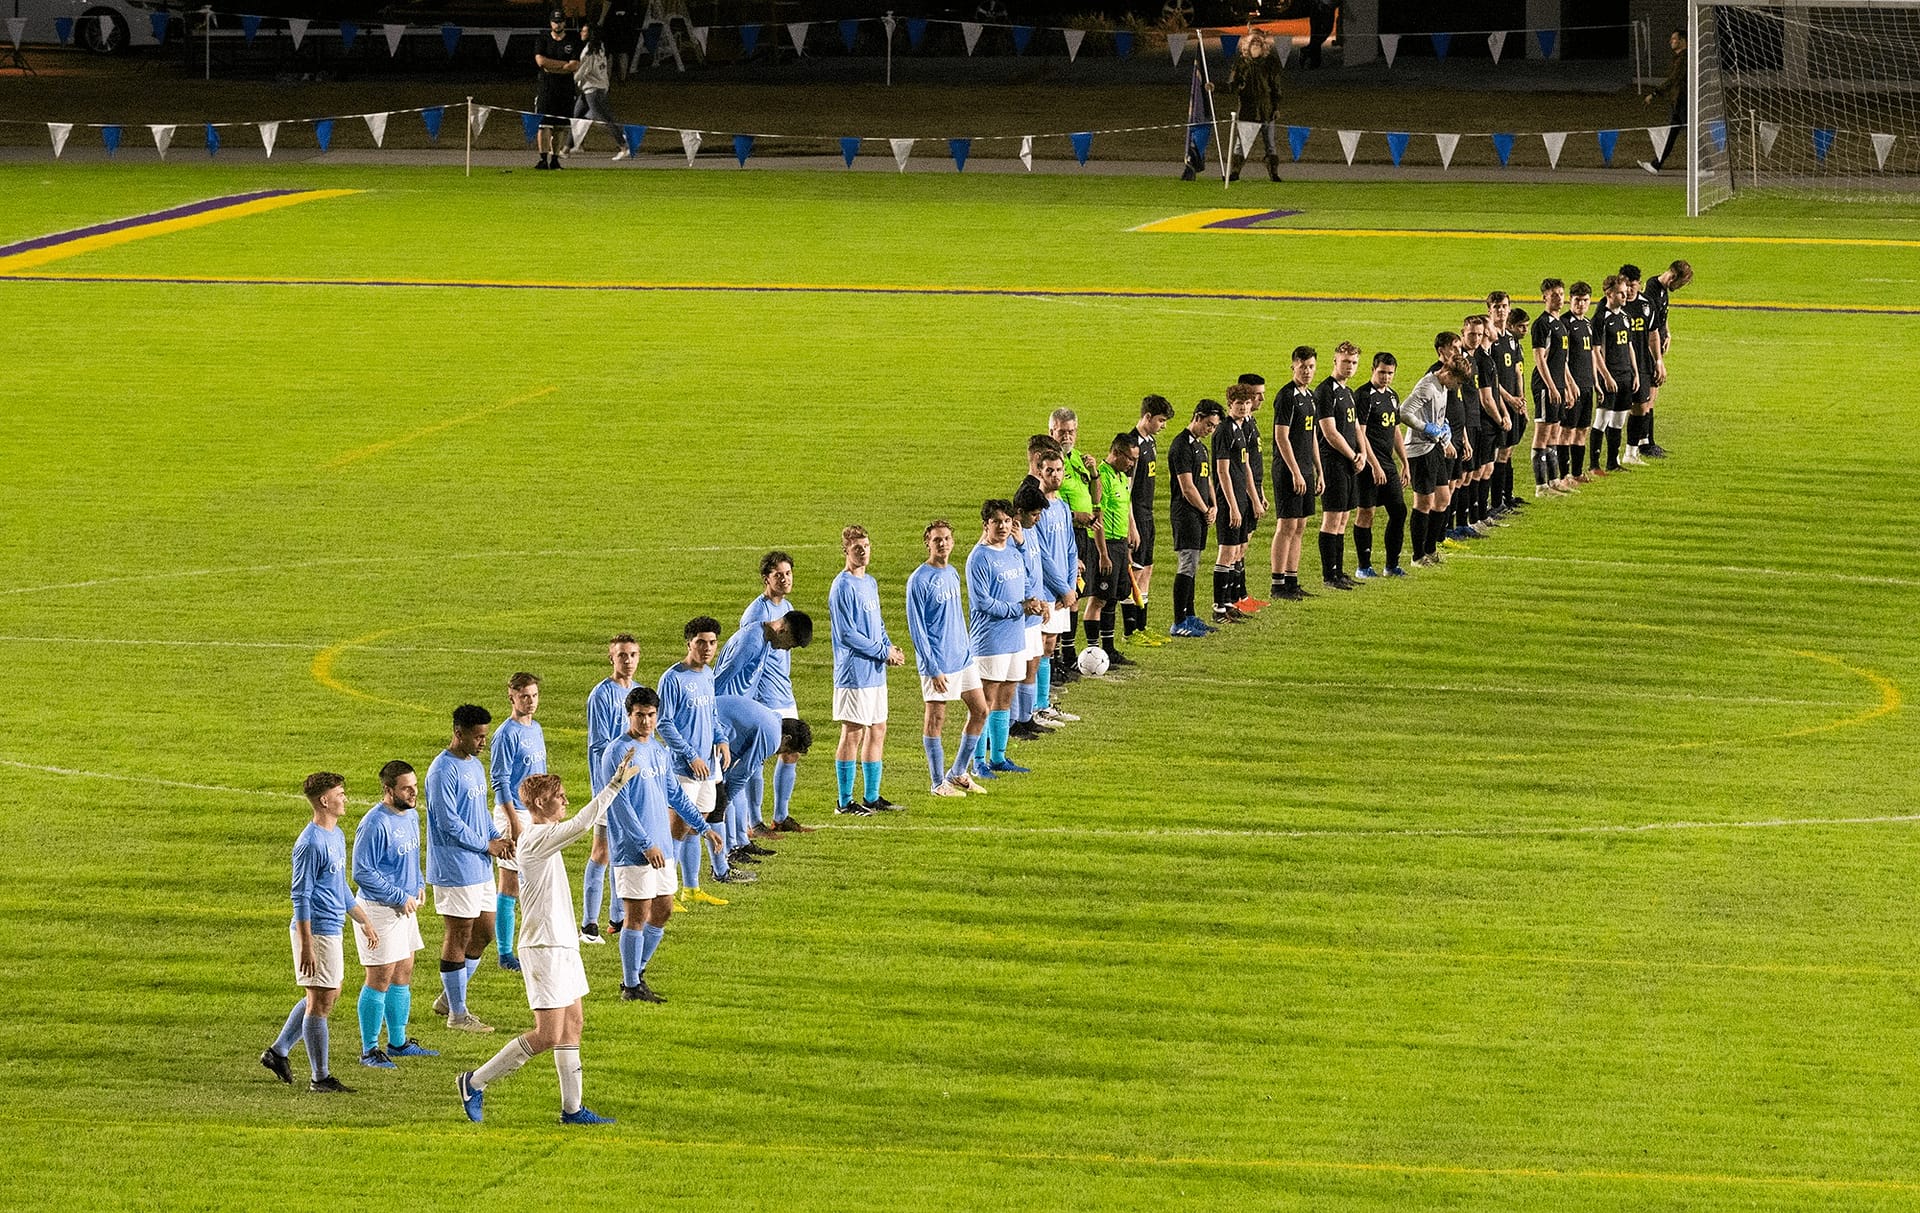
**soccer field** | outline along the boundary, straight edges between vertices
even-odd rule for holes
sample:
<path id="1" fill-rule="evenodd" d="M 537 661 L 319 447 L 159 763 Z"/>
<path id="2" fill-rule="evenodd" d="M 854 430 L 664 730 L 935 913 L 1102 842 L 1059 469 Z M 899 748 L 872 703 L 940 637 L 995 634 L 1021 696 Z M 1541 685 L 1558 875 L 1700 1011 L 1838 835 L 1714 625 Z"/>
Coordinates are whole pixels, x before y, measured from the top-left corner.
<path id="1" fill-rule="evenodd" d="M 269 188 L 352 192 L 101 233 L 66 257 L 0 252 L 6 407 L 0 413 L 0 642 L 10 689 L 0 720 L 0 1124 L 13 1142 L 0 1193 L 7 1207 L 308 1207 L 360 1197 L 409 1209 L 666 1204 L 712 1207 L 1913 1208 L 1920 1196 L 1920 941 L 1915 932 L 1914 689 L 1920 686 L 1911 361 L 1920 350 L 1920 223 L 1909 208 L 1842 212 L 1747 199 L 1689 224 L 1673 191 L 1591 186 L 1244 185 L 1229 193 L 1162 180 L 751 172 L 513 174 L 176 164 L 0 167 L 0 245 Z M 1293 345 L 1396 350 L 1403 394 L 1474 298 L 1497 286 L 1534 311 L 1541 277 L 1600 279 L 1629 259 L 1654 272 L 1679 256 L 1699 275 L 1676 300 L 1659 439 L 1676 457 L 1536 507 L 1443 568 L 1267 611 L 1215 637 L 1139 653 L 1140 670 L 1072 688 L 1082 723 L 1017 751 L 1035 772 L 963 801 L 926 798 L 912 670 L 895 672 L 886 790 L 906 814 L 834 820 L 825 600 L 845 523 L 867 525 L 893 637 L 926 520 L 952 517 L 965 555 L 982 498 L 1008 495 L 1050 408 L 1070 404 L 1093 451 L 1157 391 L 1185 412 L 1250 369 L 1282 382 Z M 690 615 L 738 619 L 768 547 L 796 556 L 796 602 L 823 623 L 794 676 L 817 737 L 794 807 L 809 824 L 729 906 L 676 915 L 655 964 L 668 1006 L 619 1002 L 616 948 L 587 949 L 586 1102 L 618 1126 L 563 1129 L 545 1058 L 491 1092 L 484 1126 L 462 1119 L 453 1081 L 533 1022 L 519 980 L 484 962 L 471 999 L 498 1035 L 453 1034 L 425 1013 L 440 922 L 426 913 L 415 1034 L 444 1054 L 383 1073 L 355 1066 L 354 963 L 332 1021 L 334 1070 L 359 1093 L 332 1099 L 276 1084 L 255 1061 L 294 997 L 286 947 L 288 851 L 307 816 L 298 781 L 318 768 L 347 774 L 352 828 L 391 757 L 427 765 L 458 702 L 504 708 L 508 673 L 537 671 L 554 766 L 585 803 L 584 702 L 615 630 L 639 636 L 643 683 L 678 659 Z M 1243 230 L 1134 231 L 1214 206 L 1299 211 Z M 1174 563 L 1163 538 L 1154 617 L 1164 632 Z M 1250 552 L 1250 585 L 1265 588 L 1267 522 Z"/>

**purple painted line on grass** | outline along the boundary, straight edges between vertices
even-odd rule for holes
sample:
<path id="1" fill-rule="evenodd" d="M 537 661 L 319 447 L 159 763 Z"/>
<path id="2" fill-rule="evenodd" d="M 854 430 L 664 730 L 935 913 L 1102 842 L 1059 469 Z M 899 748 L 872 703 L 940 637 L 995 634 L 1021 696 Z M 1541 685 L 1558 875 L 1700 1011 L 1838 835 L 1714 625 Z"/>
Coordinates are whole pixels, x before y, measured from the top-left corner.
<path id="1" fill-rule="evenodd" d="M 1298 210 L 1280 209 L 1267 211 L 1259 214 L 1221 220 L 1205 225 L 1206 229 L 1242 229 L 1254 227 L 1266 221 L 1295 216 L 1305 212 Z"/>
<path id="2" fill-rule="evenodd" d="M 52 234 L 0 247 L 0 258 L 69 243 L 90 237 L 204 213 L 256 200 L 302 192 L 294 189 L 269 189 L 205 200 L 159 211 Z"/>

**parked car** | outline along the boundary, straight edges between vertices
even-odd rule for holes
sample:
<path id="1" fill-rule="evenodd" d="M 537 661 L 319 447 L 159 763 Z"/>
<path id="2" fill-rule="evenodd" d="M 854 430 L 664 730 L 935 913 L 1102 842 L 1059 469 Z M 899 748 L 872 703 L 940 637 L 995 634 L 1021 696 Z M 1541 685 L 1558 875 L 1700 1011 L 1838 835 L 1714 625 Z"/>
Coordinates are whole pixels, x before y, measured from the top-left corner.
<path id="1" fill-rule="evenodd" d="M 27 20 L 22 41 L 36 43 L 59 43 L 58 23 L 63 19 L 72 21 L 71 43 L 99 54 L 117 54 L 131 47 L 158 45 L 153 26 L 153 16 L 170 12 L 165 4 L 143 0 L 17 0 L 17 15 Z"/>

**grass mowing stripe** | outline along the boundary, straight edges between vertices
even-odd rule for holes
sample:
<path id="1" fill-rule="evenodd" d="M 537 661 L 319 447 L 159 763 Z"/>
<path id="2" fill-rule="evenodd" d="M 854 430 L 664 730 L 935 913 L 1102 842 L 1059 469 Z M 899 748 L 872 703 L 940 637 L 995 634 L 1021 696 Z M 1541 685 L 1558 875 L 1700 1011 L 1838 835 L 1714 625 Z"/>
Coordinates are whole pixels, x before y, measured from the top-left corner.
<path id="1" fill-rule="evenodd" d="M 1686 244 L 1735 245 L 1887 247 L 1920 248 L 1920 240 L 1881 238 L 1686 235 L 1597 233 L 1534 230 L 1341 228 L 1337 227 L 1250 226 L 1248 221 L 1278 216 L 1273 211 L 1218 208 L 1147 223 L 1130 230 L 1142 233 L 1192 234 L 1201 232 L 1381 239 L 1512 240 L 1581 243 L 1623 243 L 1639 241 L 1668 241 Z"/>

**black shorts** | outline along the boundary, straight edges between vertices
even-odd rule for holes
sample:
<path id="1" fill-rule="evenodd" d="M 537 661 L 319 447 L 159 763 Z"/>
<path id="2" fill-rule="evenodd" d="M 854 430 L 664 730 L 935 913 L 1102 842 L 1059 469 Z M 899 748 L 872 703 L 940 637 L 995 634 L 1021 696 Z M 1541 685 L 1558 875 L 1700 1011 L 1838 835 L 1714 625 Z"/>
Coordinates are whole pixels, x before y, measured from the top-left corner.
<path id="1" fill-rule="evenodd" d="M 1117 602 L 1129 599 L 1132 592 L 1127 541 L 1123 538 L 1117 540 L 1109 539 L 1104 542 L 1111 566 L 1105 573 L 1100 569 L 1097 553 L 1088 562 L 1088 583 L 1087 596 L 1099 598 L 1107 602 Z"/>
<path id="2" fill-rule="evenodd" d="M 1240 522 L 1236 525 L 1232 520 L 1230 512 L 1224 501 L 1216 514 L 1215 523 L 1218 542 L 1224 546 L 1235 546 L 1247 543 L 1251 528 L 1251 507 L 1245 502 L 1236 502 L 1240 510 Z"/>
<path id="3" fill-rule="evenodd" d="M 1577 429 L 1589 429 L 1592 424 L 1599 390 L 1593 385 L 1582 386 L 1576 383 L 1577 391 L 1574 400 L 1570 402 L 1563 413 L 1562 424 Z"/>
<path id="4" fill-rule="evenodd" d="M 1497 449 L 1502 443 L 1505 431 L 1490 427 L 1477 427 L 1473 430 L 1471 439 L 1473 448 L 1471 467 L 1473 469 L 1490 465 L 1494 460 Z"/>
<path id="5" fill-rule="evenodd" d="M 1409 468 L 1414 492 L 1418 495 L 1429 495 L 1450 480 L 1453 461 L 1448 460 L 1442 447 L 1436 445 L 1423 454 L 1409 456 Z"/>
<path id="6" fill-rule="evenodd" d="M 1532 382 L 1533 420 L 1539 425 L 1560 425 L 1560 415 L 1565 405 L 1554 404 L 1542 381 L 1536 380 Z"/>
<path id="7" fill-rule="evenodd" d="M 1133 516 L 1135 527 L 1140 537 L 1140 544 L 1133 552 L 1131 559 L 1132 566 L 1141 568 L 1153 566 L 1154 560 L 1154 550 L 1155 530 L 1154 519 L 1149 509 L 1148 511 L 1135 511 Z"/>
<path id="8" fill-rule="evenodd" d="M 1630 386 L 1621 386 L 1611 393 L 1603 393 L 1603 408 L 1615 412 L 1626 413 L 1631 411 L 1635 397 L 1634 389 Z M 1616 376 L 1616 383 L 1620 382 Z"/>
<path id="9" fill-rule="evenodd" d="M 1524 437 L 1528 426 L 1528 421 L 1524 410 L 1516 409 L 1510 411 L 1510 425 L 1503 438 L 1502 447 L 1511 448 L 1519 445 Z"/>
<path id="10" fill-rule="evenodd" d="M 1390 501 L 1404 503 L 1404 487 L 1396 470 L 1389 473 L 1384 483 L 1376 484 L 1370 470 L 1356 477 L 1355 509 L 1362 509 L 1388 505 Z"/>
<path id="11" fill-rule="evenodd" d="M 1301 519 L 1309 517 L 1315 512 L 1315 496 L 1312 473 L 1303 468 L 1303 474 L 1308 486 L 1308 492 L 1294 493 L 1292 475 L 1282 463 L 1276 468 L 1272 504 L 1274 516 L 1278 519 Z"/>
<path id="12" fill-rule="evenodd" d="M 541 116 L 541 125 L 554 127 L 570 125 L 575 103 L 575 89 L 566 85 L 556 85 L 548 83 L 549 78 L 544 76 L 536 94 L 536 110 Z"/>
<path id="13" fill-rule="evenodd" d="M 1326 452 L 1333 457 L 1323 464 L 1325 479 L 1322 497 L 1323 511 L 1337 513 L 1350 511 L 1359 504 L 1357 497 L 1356 471 L 1350 461 L 1332 452 Z"/>
<path id="14" fill-rule="evenodd" d="M 1208 526 L 1204 514 L 1193 511 L 1190 507 L 1174 509 L 1171 516 L 1175 552 L 1203 550 L 1207 545 Z"/>

